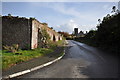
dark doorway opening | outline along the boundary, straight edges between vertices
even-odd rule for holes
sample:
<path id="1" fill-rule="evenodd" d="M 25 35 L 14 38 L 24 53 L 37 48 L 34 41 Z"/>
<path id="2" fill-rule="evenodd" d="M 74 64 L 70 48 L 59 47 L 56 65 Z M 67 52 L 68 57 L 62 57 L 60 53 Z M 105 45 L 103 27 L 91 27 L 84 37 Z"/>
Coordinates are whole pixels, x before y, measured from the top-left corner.
<path id="1" fill-rule="evenodd" d="M 60 40 L 60 37 L 57 39 Z"/>
<path id="2" fill-rule="evenodd" d="M 38 27 L 38 48 L 42 47 L 42 40 L 41 42 L 42 36 L 41 31 Z"/>
<path id="3" fill-rule="evenodd" d="M 53 35 L 53 41 L 56 41 L 55 35 Z"/>

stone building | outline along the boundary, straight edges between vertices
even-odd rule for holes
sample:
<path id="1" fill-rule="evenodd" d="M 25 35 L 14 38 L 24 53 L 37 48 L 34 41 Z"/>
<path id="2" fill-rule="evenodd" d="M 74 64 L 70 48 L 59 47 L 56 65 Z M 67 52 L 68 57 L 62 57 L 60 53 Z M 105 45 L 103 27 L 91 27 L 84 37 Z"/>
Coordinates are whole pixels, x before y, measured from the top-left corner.
<path id="1" fill-rule="evenodd" d="M 14 44 L 18 44 L 20 49 L 33 49 L 39 47 L 37 46 L 41 46 L 41 44 L 40 44 L 42 39 L 44 38 L 44 34 L 43 36 L 42 31 L 45 30 L 48 34 L 50 36 L 50 40 L 55 41 L 62 40 L 62 36 L 50 28 L 49 28 L 47 24 L 43 23 L 41 23 L 37 20 L 32 18 L 28 18 L 30 19 L 24 17 L 20 17 L 16 16 L 18 17 L 8 16 L 2 16 L 2 44 L 3 46 L 6 45 L 10 46 Z"/>
<path id="2" fill-rule="evenodd" d="M 74 28 L 74 35 L 77 36 L 78 34 L 78 28 Z"/>
<path id="3" fill-rule="evenodd" d="M 78 34 L 78 37 L 84 37 L 86 35 L 82 32 L 84 31 L 80 31 Z"/>

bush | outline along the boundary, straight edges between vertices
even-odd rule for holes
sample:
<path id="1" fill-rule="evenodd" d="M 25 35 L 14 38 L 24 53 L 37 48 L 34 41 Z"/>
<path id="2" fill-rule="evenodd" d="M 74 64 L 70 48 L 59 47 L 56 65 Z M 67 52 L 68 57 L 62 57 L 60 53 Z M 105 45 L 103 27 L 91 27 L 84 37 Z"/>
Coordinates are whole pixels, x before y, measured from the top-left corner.
<path id="1" fill-rule="evenodd" d="M 9 45 L 3 46 L 4 49 L 13 53 L 16 53 L 19 49 L 19 45 L 18 44 L 14 44 L 11 46 L 7 46 Z"/>

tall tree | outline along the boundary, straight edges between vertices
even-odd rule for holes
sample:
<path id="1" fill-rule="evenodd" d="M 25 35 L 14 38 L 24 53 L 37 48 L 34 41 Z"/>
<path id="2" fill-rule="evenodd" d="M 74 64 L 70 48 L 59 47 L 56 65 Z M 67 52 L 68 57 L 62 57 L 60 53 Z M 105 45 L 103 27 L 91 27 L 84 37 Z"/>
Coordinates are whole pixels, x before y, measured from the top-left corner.
<path id="1" fill-rule="evenodd" d="M 101 19 L 98 19 L 99 25 L 101 23 Z"/>
<path id="2" fill-rule="evenodd" d="M 116 12 L 116 6 L 114 6 L 113 5 L 111 13 L 112 12 Z"/>

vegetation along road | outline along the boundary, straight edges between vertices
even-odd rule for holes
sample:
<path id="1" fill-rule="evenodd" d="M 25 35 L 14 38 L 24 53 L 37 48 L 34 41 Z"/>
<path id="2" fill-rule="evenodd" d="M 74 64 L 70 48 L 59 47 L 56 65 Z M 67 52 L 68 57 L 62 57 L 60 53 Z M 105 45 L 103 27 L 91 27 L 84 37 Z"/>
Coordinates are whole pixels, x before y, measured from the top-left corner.
<path id="1" fill-rule="evenodd" d="M 117 78 L 118 76 L 118 59 L 117 57 L 110 54 L 108 54 L 100 50 L 95 48 L 82 43 L 77 42 L 72 40 L 68 40 L 68 47 L 66 49 L 66 53 L 64 57 L 59 61 L 47 67 L 45 67 L 36 71 L 26 74 L 22 76 L 17 77 L 19 78 Z"/>

